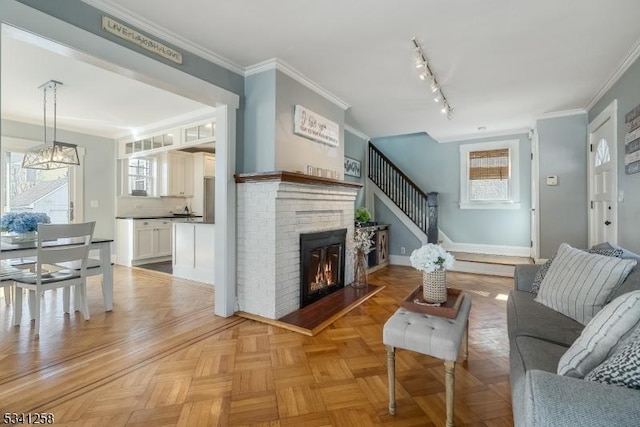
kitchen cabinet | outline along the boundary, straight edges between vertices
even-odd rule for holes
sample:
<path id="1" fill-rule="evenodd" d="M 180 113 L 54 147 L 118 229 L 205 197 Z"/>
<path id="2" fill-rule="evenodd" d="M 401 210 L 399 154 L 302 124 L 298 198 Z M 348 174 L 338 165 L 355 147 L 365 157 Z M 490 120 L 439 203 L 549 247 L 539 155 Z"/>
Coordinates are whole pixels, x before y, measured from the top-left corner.
<path id="1" fill-rule="evenodd" d="M 160 194 L 164 196 L 183 197 L 192 197 L 194 193 L 194 176 L 193 172 L 194 162 L 192 154 L 183 152 L 174 151 L 161 154 L 161 159 L 162 169 L 161 186 L 162 190 Z"/>
<path id="2" fill-rule="evenodd" d="M 150 260 L 158 261 L 171 259 L 172 251 L 172 221 L 168 219 L 164 220 L 118 219 L 116 226 L 117 231 L 116 244 L 116 263 L 129 266 L 151 262 Z"/>
<path id="3" fill-rule="evenodd" d="M 203 157 L 204 169 L 204 177 L 215 177 L 215 157 L 212 155 L 205 154 Z"/>

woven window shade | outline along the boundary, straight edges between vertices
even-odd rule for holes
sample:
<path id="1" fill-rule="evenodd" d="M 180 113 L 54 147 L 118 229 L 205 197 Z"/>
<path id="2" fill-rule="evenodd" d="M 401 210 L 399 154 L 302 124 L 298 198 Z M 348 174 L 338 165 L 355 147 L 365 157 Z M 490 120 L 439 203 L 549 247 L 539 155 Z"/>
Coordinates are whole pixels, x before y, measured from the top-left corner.
<path id="1" fill-rule="evenodd" d="M 469 152 L 469 180 L 500 180 L 509 178 L 509 148 L 501 149 L 478 151 Z"/>

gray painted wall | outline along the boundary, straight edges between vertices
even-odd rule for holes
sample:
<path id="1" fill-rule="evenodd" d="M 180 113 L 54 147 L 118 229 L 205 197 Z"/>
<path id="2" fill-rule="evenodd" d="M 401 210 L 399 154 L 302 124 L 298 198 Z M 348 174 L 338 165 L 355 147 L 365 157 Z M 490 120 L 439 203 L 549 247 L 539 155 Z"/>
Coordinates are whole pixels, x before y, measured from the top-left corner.
<path id="1" fill-rule="evenodd" d="M 537 127 L 539 139 L 539 190 L 540 254 L 541 258 L 549 258 L 555 254 L 560 244 L 564 242 L 579 248 L 586 248 L 588 227 L 587 206 L 587 114 L 582 114 L 537 121 Z M 558 186 L 546 186 L 546 176 L 558 175 Z"/>
<path id="2" fill-rule="evenodd" d="M 488 138 L 440 144 L 424 133 L 372 139 L 373 144 L 379 149 L 425 192 L 439 192 L 439 228 L 453 241 L 457 243 L 528 247 L 530 243 L 530 201 L 531 197 L 530 184 L 531 175 L 530 160 L 530 142 L 526 134 Z M 516 210 L 463 210 L 459 209 L 460 191 L 460 161 L 459 147 L 463 144 L 503 140 L 518 139 L 520 143 L 520 188 L 521 208 Z M 410 241 L 405 245 L 410 247 Z"/>
<path id="3" fill-rule="evenodd" d="M 358 178 L 344 174 L 344 181 L 358 183 L 364 186 L 366 177 L 365 174 L 365 162 L 368 140 L 352 133 L 345 129 L 344 136 L 344 156 L 352 158 L 361 161 L 362 173 L 360 178 Z M 356 208 L 365 205 L 364 195 L 365 191 L 363 186 L 358 192 L 355 203 Z"/>
<path id="4" fill-rule="evenodd" d="M 242 172 L 275 171 L 275 147 L 276 93 L 276 70 L 270 70 L 265 72 L 247 77 L 245 84 L 245 102 L 244 121 L 245 125 Z"/>
<path id="5" fill-rule="evenodd" d="M 299 104 L 328 119 L 338 123 L 340 127 L 344 128 L 344 110 L 282 72 L 274 69 L 247 77 L 245 100 L 244 160 L 242 168 L 243 172 L 265 172 L 278 170 L 291 171 L 306 171 L 307 165 L 338 171 L 342 176 L 343 166 L 344 137 L 337 148 L 293 134 L 293 125 L 294 105 Z"/>
<path id="6" fill-rule="evenodd" d="M 294 171 L 305 171 L 307 165 L 337 171 L 342 177 L 344 164 L 344 137 L 340 137 L 339 146 L 335 147 L 293 134 L 294 105 L 298 104 L 338 124 L 343 130 L 345 113 L 343 109 L 282 72 L 276 71 L 276 99 L 275 170 Z"/>
<path id="7" fill-rule="evenodd" d="M 116 145 L 114 140 L 85 134 L 57 129 L 58 140 L 76 144 L 86 149 L 83 163 L 85 172 L 83 200 L 84 221 L 96 221 L 95 235 L 100 237 L 111 238 L 115 237 L 115 203 L 116 199 L 115 182 L 115 167 Z M 42 141 L 42 126 L 7 120 L 2 120 L 1 124 L 2 136 L 38 141 Z M 90 208 L 90 200 L 98 200 L 100 208 Z"/>
<path id="8" fill-rule="evenodd" d="M 607 106 L 616 98 L 618 102 L 617 134 L 618 140 L 618 188 L 624 192 L 624 202 L 619 203 L 618 209 L 619 215 L 618 219 L 619 225 L 619 245 L 639 254 L 640 252 L 640 212 L 640 173 L 626 175 L 624 169 L 624 155 L 625 115 L 640 103 L 640 59 L 637 59 L 613 86 L 588 113 L 588 120 L 591 121 Z"/>
<path id="9" fill-rule="evenodd" d="M 398 218 L 380 199 L 374 195 L 375 220 L 382 224 L 389 224 L 389 251 L 390 255 L 410 256 L 412 251 L 422 246 L 420 241 Z M 404 246 L 405 252 L 403 255 L 401 249 Z"/>
<path id="10" fill-rule="evenodd" d="M 161 41 L 166 45 L 175 49 L 183 55 L 183 64 L 177 64 L 152 53 L 103 30 L 101 26 L 101 18 L 103 12 L 79 0 L 59 0 L 53 1 L 31 0 L 16 0 L 19 2 L 34 8 L 115 43 L 124 46 L 141 54 L 180 70 L 242 96 L 244 87 L 244 77 L 218 65 L 200 57 L 181 48 L 176 47 L 169 42 Z M 158 38 L 147 33 L 128 23 L 127 25 L 152 38 L 158 40 Z M 121 19 L 113 18 L 119 21 Z"/>

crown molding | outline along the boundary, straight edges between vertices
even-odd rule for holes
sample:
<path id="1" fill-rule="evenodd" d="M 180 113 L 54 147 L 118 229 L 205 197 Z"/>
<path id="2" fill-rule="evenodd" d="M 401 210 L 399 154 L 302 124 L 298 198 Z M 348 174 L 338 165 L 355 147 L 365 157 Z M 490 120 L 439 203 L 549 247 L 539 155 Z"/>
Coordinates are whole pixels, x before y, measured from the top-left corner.
<path id="1" fill-rule="evenodd" d="M 554 112 L 544 113 L 536 117 L 536 120 L 543 120 L 548 119 L 565 117 L 570 116 L 583 114 L 587 114 L 587 110 L 580 108 L 581 109 L 576 109 L 560 111 Z"/>
<path id="2" fill-rule="evenodd" d="M 345 123 L 344 127 L 345 131 L 347 131 L 352 134 L 359 137 L 365 141 L 369 141 L 370 137 L 362 132 Z"/>
<path id="3" fill-rule="evenodd" d="M 470 135 L 469 134 L 438 139 L 436 141 L 439 143 L 446 143 L 466 141 L 473 140 L 489 138 L 498 137 L 526 134 L 528 135 L 532 128 L 518 128 L 520 129 L 504 130 L 505 131 L 486 132 Z"/>
<path id="4" fill-rule="evenodd" d="M 246 68 L 244 73 L 245 77 L 257 74 L 274 69 L 280 71 L 323 97 L 338 106 L 344 110 L 350 108 L 349 104 L 323 88 L 308 78 L 300 72 L 279 58 L 271 58 L 271 59 L 255 64 Z"/>
<path id="5" fill-rule="evenodd" d="M 626 56 L 620 64 L 609 77 L 584 108 L 588 111 L 594 107 L 597 103 L 612 87 L 628 69 L 640 56 L 640 38 L 626 55 Z"/>
<path id="6" fill-rule="evenodd" d="M 132 12 L 127 9 L 108 0 L 80 0 L 83 2 L 103 12 L 107 13 L 132 25 L 143 31 L 175 46 L 181 48 L 237 74 L 244 75 L 244 68 L 238 64 L 219 55 L 174 33 L 159 27 L 143 17 Z"/>

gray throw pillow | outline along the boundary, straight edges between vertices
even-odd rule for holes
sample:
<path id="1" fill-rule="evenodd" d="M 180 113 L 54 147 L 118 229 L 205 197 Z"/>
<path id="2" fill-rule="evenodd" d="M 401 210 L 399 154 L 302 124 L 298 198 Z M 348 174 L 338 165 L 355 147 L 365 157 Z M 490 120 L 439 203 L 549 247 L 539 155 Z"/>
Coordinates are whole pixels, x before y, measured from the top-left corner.
<path id="1" fill-rule="evenodd" d="M 588 323 L 599 310 L 603 307 L 614 288 L 621 284 L 636 264 L 636 260 L 630 260 L 587 253 L 563 243 L 542 282 L 535 301 L 544 305 L 584 325 Z"/>
<path id="2" fill-rule="evenodd" d="M 582 378 L 600 364 L 615 351 L 617 346 L 640 325 L 640 289 L 620 296 L 608 304 L 591 319 L 577 339 L 559 360 L 557 374 L 578 378 Z"/>
<path id="3" fill-rule="evenodd" d="M 540 267 L 535 276 L 531 287 L 530 292 L 537 295 L 540 285 L 553 261 L 555 259 L 555 255 L 550 258 Z M 595 247 L 588 250 L 589 253 L 597 254 L 614 257 L 622 258 L 623 250 L 609 247 Z"/>

